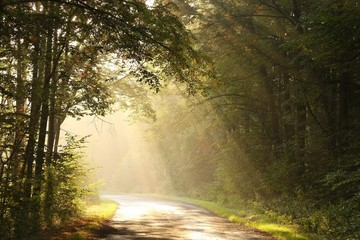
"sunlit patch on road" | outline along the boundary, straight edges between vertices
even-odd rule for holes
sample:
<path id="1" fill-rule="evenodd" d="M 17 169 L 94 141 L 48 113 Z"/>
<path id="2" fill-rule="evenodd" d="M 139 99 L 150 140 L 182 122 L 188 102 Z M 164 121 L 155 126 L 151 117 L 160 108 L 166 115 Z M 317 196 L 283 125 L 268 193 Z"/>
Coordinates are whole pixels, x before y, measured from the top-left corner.
<path id="1" fill-rule="evenodd" d="M 166 212 L 178 215 L 180 215 L 185 214 L 179 208 L 165 204 L 157 203 L 141 203 L 143 204 L 150 209 L 155 212 Z"/>
<path id="2" fill-rule="evenodd" d="M 147 214 L 149 210 L 145 207 L 137 206 L 128 206 L 124 207 L 124 206 L 117 210 L 114 218 L 112 218 L 116 221 L 125 221 L 127 220 L 138 219 Z"/>
<path id="3" fill-rule="evenodd" d="M 179 202 L 163 200 L 152 198 L 124 195 L 106 195 L 105 197 L 112 199 L 119 202 L 119 207 L 112 221 L 111 228 L 118 229 L 117 233 L 111 233 L 105 240 L 134 239 L 168 239 L 203 240 L 226 240 L 230 239 L 243 240 L 266 240 L 273 239 L 260 233 L 256 233 L 243 228 L 239 225 L 231 223 L 225 219 L 217 217 L 207 210 L 197 207 L 193 205 Z"/>
<path id="4" fill-rule="evenodd" d="M 117 210 L 113 219 L 116 221 L 119 221 L 134 220 L 143 218 L 144 216 L 159 213 L 163 213 L 177 215 L 182 215 L 185 213 L 176 207 L 165 204 L 148 202 L 138 202 L 136 203 L 129 204 L 123 203 L 121 203 L 121 207 Z"/>

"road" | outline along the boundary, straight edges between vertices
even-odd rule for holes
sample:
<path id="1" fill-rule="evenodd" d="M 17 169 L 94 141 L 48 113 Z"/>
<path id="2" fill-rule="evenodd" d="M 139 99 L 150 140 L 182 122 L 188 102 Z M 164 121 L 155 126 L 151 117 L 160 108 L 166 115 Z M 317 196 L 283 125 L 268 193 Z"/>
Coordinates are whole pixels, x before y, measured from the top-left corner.
<path id="1" fill-rule="evenodd" d="M 116 240 L 139 239 L 147 240 L 174 239 L 197 240 L 222 240 L 226 239 L 247 240 L 274 240 L 274 239 L 262 233 L 237 224 L 231 223 L 226 219 L 218 217 L 213 213 L 200 207 L 191 204 L 173 201 L 147 197 L 124 195 L 104 195 L 104 197 L 112 199 L 119 202 L 119 206 L 114 217 L 110 222 L 107 231 L 107 237 L 102 240 Z"/>

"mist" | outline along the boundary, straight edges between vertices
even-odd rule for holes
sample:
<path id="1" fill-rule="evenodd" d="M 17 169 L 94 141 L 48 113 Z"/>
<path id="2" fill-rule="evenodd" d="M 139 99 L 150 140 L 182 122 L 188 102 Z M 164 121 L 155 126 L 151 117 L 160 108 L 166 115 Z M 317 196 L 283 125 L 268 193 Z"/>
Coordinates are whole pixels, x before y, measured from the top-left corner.
<path id="1" fill-rule="evenodd" d="M 62 130 L 63 136 L 66 132 L 77 135 L 79 138 L 88 136 L 85 151 L 85 160 L 94 171 L 92 175 L 100 192 L 105 193 L 115 193 L 124 192 L 129 193 L 136 192 L 140 193 L 145 192 L 154 192 L 159 188 L 155 182 L 158 174 L 156 167 L 159 163 L 156 163 L 157 151 L 156 144 L 146 139 L 147 130 L 150 125 L 143 123 L 134 123 L 130 121 L 126 113 L 116 112 L 116 113 L 102 117 L 87 116 L 80 119 L 69 118 L 63 123 Z"/>

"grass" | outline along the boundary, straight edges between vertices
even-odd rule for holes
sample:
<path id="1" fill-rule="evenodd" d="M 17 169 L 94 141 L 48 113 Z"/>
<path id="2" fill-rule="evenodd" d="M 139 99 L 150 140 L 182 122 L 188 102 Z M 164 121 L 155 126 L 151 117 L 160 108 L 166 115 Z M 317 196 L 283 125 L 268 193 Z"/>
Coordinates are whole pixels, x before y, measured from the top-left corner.
<path id="1" fill-rule="evenodd" d="M 114 214 L 118 206 L 118 203 L 115 201 L 108 199 L 102 198 L 100 203 L 98 204 L 90 205 L 86 208 L 85 213 L 85 217 L 90 218 L 108 219 L 112 217 Z"/>
<path id="2" fill-rule="evenodd" d="M 73 221 L 68 225 L 63 227 L 60 232 L 50 239 L 57 240 L 82 240 L 89 239 L 102 229 L 104 222 L 109 219 L 113 216 L 118 206 L 118 203 L 112 200 L 102 198 L 99 203 L 94 204 L 86 206 L 82 217 Z"/>
<path id="3" fill-rule="evenodd" d="M 292 225 L 283 218 L 279 216 L 276 216 L 273 212 L 263 213 L 250 208 L 251 207 L 238 204 L 235 208 L 229 208 L 213 202 L 206 201 L 184 197 L 177 197 L 158 195 L 150 195 L 152 196 L 162 198 L 190 203 L 200 206 L 211 211 L 215 213 L 219 216 L 226 218 L 235 223 L 239 223 L 249 227 L 257 229 L 263 232 L 268 233 L 278 239 L 283 240 L 314 240 L 300 233 L 296 228 L 296 226 Z"/>

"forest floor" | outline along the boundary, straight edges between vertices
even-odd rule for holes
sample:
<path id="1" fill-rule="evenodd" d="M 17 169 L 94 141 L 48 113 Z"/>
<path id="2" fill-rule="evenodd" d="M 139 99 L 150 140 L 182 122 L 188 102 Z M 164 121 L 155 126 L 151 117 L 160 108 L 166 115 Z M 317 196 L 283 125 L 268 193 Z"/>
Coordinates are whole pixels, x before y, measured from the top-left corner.
<path id="1" fill-rule="evenodd" d="M 165 239 L 209 240 L 215 239 L 219 240 L 226 239 L 249 240 L 275 240 L 269 234 L 238 224 L 232 223 L 227 219 L 219 217 L 215 214 L 201 207 L 192 204 L 175 201 L 149 197 L 124 195 L 106 195 L 105 197 L 119 202 L 119 207 L 114 217 L 100 228 L 98 232 L 98 239 L 106 240 L 135 239 L 158 239 L 156 240 Z"/>
<path id="2" fill-rule="evenodd" d="M 57 240 L 88 240 L 97 239 L 105 235 L 107 230 L 107 223 L 109 219 L 114 216 L 114 214 L 118 206 L 118 203 L 109 199 L 101 199 L 101 201 L 97 203 L 92 204 L 85 207 L 83 215 L 71 221 L 64 225 L 58 227 L 54 229 L 50 232 L 46 233 L 44 239 Z"/>

